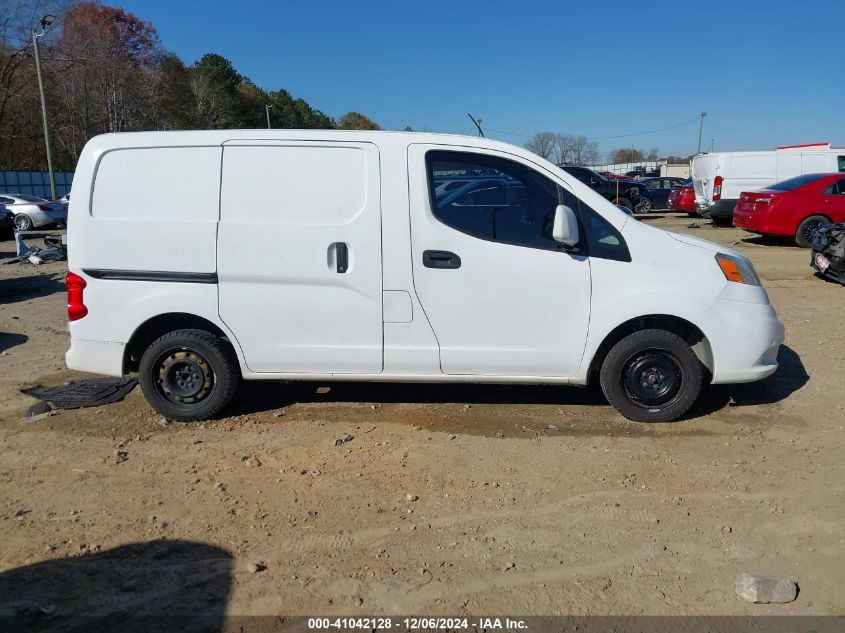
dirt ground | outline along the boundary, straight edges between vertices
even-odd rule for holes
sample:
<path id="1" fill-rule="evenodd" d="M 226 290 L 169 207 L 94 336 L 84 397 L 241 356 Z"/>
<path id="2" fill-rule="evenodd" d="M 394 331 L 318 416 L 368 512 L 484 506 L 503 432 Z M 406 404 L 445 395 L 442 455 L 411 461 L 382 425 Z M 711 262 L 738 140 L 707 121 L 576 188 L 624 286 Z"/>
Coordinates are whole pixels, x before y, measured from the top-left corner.
<path id="1" fill-rule="evenodd" d="M 802 614 L 845 614 L 845 478 L 842 310 L 845 288 L 813 277 L 806 250 L 699 221 L 701 228 L 687 228 L 687 217 L 656 213 L 644 221 L 734 246 L 752 259 L 787 330 L 778 373 L 758 384 L 710 387 L 689 416 L 677 423 L 648 425 L 625 421 L 594 390 L 556 387 L 326 384 L 245 384 L 226 418 L 199 424 L 162 424 L 137 389 L 116 405 L 70 411 L 30 424 L 21 419 L 34 400 L 18 391 L 27 385 L 56 385 L 81 376 L 63 367 L 67 343 L 63 265 L 0 265 L 0 613 L 10 600 L 55 613 L 155 613 L 165 608 L 214 614 Z M 794 578 L 801 588 L 797 601 L 784 605 L 754 605 L 734 597 L 734 578 L 747 569 Z M 10 255 L 14 244 L 0 242 L 0 257 Z M 334 440 L 346 432 L 354 439 L 337 447 Z"/>

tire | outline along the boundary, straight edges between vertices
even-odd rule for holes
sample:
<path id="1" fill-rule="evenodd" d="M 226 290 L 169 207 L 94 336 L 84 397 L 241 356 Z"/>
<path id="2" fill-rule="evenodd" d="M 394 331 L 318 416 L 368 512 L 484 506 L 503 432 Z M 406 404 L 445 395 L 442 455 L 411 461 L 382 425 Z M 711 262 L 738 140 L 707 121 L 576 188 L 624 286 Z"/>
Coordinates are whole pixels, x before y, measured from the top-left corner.
<path id="1" fill-rule="evenodd" d="M 733 225 L 732 216 L 727 217 L 719 216 L 715 217 L 711 216 L 711 220 L 714 225 L 728 227 Z"/>
<path id="2" fill-rule="evenodd" d="M 213 418 L 229 403 L 234 395 L 241 378 L 237 357 L 228 342 L 206 331 L 194 329 L 182 329 L 165 334 L 152 342 L 143 353 L 139 368 L 139 380 L 146 400 L 160 414 L 171 420 L 182 422 L 189 422 Z"/>
<path id="3" fill-rule="evenodd" d="M 33 229 L 34 224 L 31 218 L 25 214 L 19 213 L 14 216 L 14 226 L 16 231 L 28 231 Z"/>
<path id="4" fill-rule="evenodd" d="M 615 344 L 603 361 L 600 372 L 600 383 L 605 397 L 618 412 L 630 420 L 642 422 L 668 422 L 678 419 L 686 413 L 698 397 L 701 389 L 703 372 L 701 363 L 689 345 L 677 335 L 662 329 L 648 329 L 630 334 Z"/>
<path id="5" fill-rule="evenodd" d="M 638 213 L 648 213 L 654 211 L 654 206 L 652 202 L 649 198 L 643 197 L 640 202 L 636 205 L 635 210 Z"/>
<path id="6" fill-rule="evenodd" d="M 804 219 L 798 226 L 795 235 L 795 242 L 799 247 L 809 248 L 814 231 L 822 225 L 829 223 L 829 221 L 826 217 L 819 215 L 812 215 Z"/>
<path id="7" fill-rule="evenodd" d="M 624 206 L 632 212 L 634 211 L 634 206 L 631 200 L 623 197 L 618 197 L 620 198 L 615 198 L 612 202 L 619 206 Z"/>

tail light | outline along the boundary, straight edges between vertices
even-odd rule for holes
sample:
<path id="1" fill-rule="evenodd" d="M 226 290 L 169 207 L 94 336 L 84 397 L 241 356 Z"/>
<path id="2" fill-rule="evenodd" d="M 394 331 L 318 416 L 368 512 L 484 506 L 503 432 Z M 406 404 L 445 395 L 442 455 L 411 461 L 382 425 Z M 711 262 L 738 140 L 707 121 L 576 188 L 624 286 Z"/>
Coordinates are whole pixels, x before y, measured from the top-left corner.
<path id="1" fill-rule="evenodd" d="M 81 277 L 69 271 L 66 276 L 68 321 L 73 321 L 81 319 L 88 314 L 88 308 L 84 305 L 83 294 L 84 289 L 88 283 Z"/>
<path id="2" fill-rule="evenodd" d="M 41 211 L 51 211 L 54 210 L 50 207 L 46 205 L 43 205 L 39 204 L 38 207 Z"/>
<path id="3" fill-rule="evenodd" d="M 722 176 L 716 176 L 714 180 L 713 195 L 713 200 L 717 201 L 721 199 L 722 188 L 723 178 Z"/>

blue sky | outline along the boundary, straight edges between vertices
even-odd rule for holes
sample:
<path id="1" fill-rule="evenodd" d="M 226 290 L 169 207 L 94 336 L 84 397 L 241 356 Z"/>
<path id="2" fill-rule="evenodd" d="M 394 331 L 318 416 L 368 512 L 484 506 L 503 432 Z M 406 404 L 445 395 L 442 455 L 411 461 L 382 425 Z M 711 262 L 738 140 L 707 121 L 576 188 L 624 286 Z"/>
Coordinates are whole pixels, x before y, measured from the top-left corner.
<path id="1" fill-rule="evenodd" d="M 488 136 L 520 144 L 536 131 L 549 130 L 603 138 L 692 123 L 655 133 L 598 140 L 603 153 L 621 146 L 658 147 L 661 154 L 687 154 L 697 150 L 699 113 L 706 110 L 703 150 L 713 138 L 715 150 L 771 149 L 778 145 L 828 141 L 845 146 L 845 85 L 841 66 L 845 9 L 845 0 L 634 1 L 452 1 L 284 0 L 277 2 L 214 0 L 105 0 L 154 23 L 165 46 L 191 64 L 205 52 L 216 52 L 230 59 L 238 70 L 264 89 L 284 88 L 334 117 L 355 109 L 369 116 L 385 128 L 474 133 L 467 111 L 481 117 Z"/>

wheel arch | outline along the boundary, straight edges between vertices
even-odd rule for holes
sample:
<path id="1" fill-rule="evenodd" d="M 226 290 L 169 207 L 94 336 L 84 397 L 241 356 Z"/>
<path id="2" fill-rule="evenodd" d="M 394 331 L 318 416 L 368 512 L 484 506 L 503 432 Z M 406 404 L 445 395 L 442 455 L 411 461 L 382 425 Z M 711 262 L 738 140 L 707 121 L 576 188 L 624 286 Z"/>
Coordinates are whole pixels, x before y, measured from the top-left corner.
<path id="1" fill-rule="evenodd" d="M 173 312 L 158 315 L 150 318 L 137 327 L 129 339 L 124 349 L 123 372 L 137 371 L 139 363 L 144 351 L 155 339 L 169 332 L 181 329 L 198 329 L 208 331 L 226 341 L 237 352 L 227 333 L 222 330 L 220 326 L 203 317 L 189 313 Z"/>
<path id="2" fill-rule="evenodd" d="M 590 383 L 597 379 L 602 363 L 613 346 L 629 334 L 646 329 L 662 329 L 676 334 L 690 345 L 706 370 L 708 383 L 714 368 L 713 352 L 710 343 L 702 330 L 693 323 L 681 317 L 667 314 L 650 314 L 632 318 L 618 325 L 605 336 L 591 359 L 586 379 Z"/>

